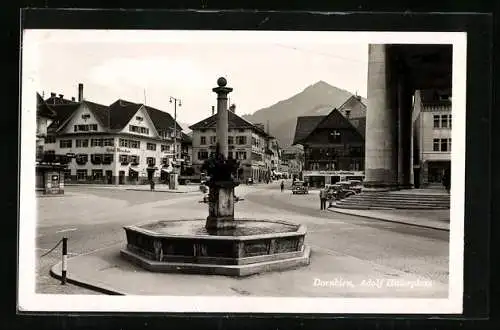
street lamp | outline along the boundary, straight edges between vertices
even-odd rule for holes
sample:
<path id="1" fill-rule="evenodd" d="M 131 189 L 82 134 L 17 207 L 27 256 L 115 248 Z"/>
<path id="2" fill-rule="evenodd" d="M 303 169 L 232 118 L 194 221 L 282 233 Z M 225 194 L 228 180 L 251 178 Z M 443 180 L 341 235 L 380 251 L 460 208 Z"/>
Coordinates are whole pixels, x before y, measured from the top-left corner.
<path id="1" fill-rule="evenodd" d="M 177 118 L 176 120 L 177 104 L 179 107 L 183 105 L 182 104 L 180 99 L 170 96 L 170 100 L 169 101 L 170 103 L 174 103 L 174 142 L 173 146 L 174 152 L 173 158 L 174 164 L 174 169 L 173 167 L 174 172 L 175 188 L 177 185 L 177 171 L 176 167 L 177 145 Z"/>

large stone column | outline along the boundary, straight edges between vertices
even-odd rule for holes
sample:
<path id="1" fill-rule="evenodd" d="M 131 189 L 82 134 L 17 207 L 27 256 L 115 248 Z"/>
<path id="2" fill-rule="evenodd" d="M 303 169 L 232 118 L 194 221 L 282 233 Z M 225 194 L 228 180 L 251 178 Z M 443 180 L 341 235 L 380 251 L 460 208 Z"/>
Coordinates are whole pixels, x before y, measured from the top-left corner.
<path id="1" fill-rule="evenodd" d="M 365 190 L 387 190 L 397 188 L 397 171 L 398 167 L 397 150 L 397 132 L 396 128 L 397 122 L 397 108 L 394 100 L 396 95 L 393 86 L 393 82 L 391 69 L 391 65 L 388 54 L 388 46 L 383 44 L 369 44 L 369 51 L 368 78 L 368 102 L 366 122 L 365 155 Z"/>
<path id="2" fill-rule="evenodd" d="M 412 131 L 411 126 L 411 110 L 412 104 L 411 95 L 406 76 L 407 72 L 402 67 L 398 81 L 398 181 L 400 189 L 408 189 L 412 187 L 411 182 L 411 159 L 412 145 L 411 141 L 412 137 L 411 135 Z"/>

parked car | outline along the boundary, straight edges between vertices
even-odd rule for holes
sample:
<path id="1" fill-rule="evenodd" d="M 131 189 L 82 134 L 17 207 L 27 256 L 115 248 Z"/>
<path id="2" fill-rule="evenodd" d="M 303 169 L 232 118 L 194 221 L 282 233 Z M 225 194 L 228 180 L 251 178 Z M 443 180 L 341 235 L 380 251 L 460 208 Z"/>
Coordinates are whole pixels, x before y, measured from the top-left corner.
<path id="1" fill-rule="evenodd" d="M 356 194 L 361 192 L 362 188 L 363 187 L 357 184 L 359 183 L 356 182 L 346 181 L 343 181 L 336 183 L 342 186 L 344 190 L 351 191 L 355 193 Z"/>
<path id="2" fill-rule="evenodd" d="M 356 194 L 356 192 L 355 191 L 350 189 L 350 186 L 345 184 L 345 183 L 340 182 L 338 183 L 326 186 L 327 192 L 328 200 L 339 200 Z"/>
<path id="3" fill-rule="evenodd" d="M 351 185 L 351 189 L 355 191 L 356 193 L 360 193 L 362 192 L 363 186 L 362 181 L 358 180 L 347 180 Z"/>
<path id="4" fill-rule="evenodd" d="M 308 188 L 304 181 L 295 181 L 292 186 L 292 194 L 308 194 Z"/>

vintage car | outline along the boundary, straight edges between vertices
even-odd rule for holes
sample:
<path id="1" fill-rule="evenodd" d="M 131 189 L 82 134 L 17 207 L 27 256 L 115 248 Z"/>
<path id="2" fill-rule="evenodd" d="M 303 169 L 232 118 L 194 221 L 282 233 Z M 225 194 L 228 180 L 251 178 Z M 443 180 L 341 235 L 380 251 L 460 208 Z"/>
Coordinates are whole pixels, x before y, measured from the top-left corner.
<path id="1" fill-rule="evenodd" d="M 336 183 L 336 184 L 327 185 L 326 184 L 325 189 L 327 189 L 327 199 L 331 201 L 343 199 L 345 198 L 356 194 L 356 192 L 348 188 L 350 188 L 350 187 L 344 184 L 340 183 Z"/>
<path id="2" fill-rule="evenodd" d="M 344 190 L 353 192 L 356 194 L 360 193 L 362 190 L 362 186 L 357 182 L 359 181 L 343 181 L 336 183 L 342 186 Z"/>
<path id="3" fill-rule="evenodd" d="M 308 194 L 308 188 L 304 181 L 295 181 L 292 186 L 292 194 Z"/>

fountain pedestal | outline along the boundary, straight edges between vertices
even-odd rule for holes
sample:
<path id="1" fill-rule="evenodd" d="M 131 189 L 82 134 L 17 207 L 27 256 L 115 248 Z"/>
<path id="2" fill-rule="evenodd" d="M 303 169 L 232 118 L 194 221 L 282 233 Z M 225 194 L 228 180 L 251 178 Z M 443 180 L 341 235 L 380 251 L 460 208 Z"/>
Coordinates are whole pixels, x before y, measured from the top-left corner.
<path id="1" fill-rule="evenodd" d="M 209 230 L 226 229 L 235 228 L 236 224 L 234 220 L 234 188 L 238 185 L 233 181 L 221 181 L 217 182 L 213 182 L 209 187 L 209 215 L 206 222 L 206 229 Z"/>

